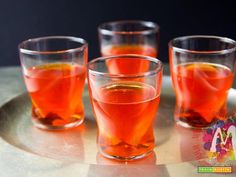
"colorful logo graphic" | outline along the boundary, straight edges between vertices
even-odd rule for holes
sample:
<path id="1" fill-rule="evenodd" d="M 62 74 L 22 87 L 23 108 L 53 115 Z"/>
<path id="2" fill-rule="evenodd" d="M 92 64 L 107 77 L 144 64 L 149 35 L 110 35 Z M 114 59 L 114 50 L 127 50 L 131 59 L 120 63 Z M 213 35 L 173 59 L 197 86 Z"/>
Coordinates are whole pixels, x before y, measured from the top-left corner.
<path id="1" fill-rule="evenodd" d="M 220 120 L 215 123 L 210 129 L 209 127 L 203 137 L 204 145 L 204 149 L 208 151 L 207 155 L 209 159 L 214 160 L 218 162 L 223 162 L 227 160 L 236 160 L 236 118 L 230 118 L 226 121 L 222 121 Z"/>

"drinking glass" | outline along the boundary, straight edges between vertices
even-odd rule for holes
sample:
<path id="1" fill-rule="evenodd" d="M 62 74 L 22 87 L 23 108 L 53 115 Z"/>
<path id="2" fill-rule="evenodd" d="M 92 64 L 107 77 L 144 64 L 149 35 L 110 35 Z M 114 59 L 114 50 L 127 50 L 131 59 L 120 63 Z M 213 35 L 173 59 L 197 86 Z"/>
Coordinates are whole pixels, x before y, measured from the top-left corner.
<path id="1" fill-rule="evenodd" d="M 174 116 L 178 124 L 187 127 L 202 128 L 210 126 L 214 122 L 219 119 L 223 120 L 226 119 L 227 110 L 226 107 L 228 92 L 232 85 L 234 76 L 236 51 L 236 43 L 231 39 L 223 37 L 200 35 L 202 36 L 185 36 L 176 38 L 169 42 L 169 56 L 172 81 L 176 97 L 176 106 Z"/>
<path id="2" fill-rule="evenodd" d="M 136 54 L 154 57 L 157 57 L 158 53 L 159 41 L 159 27 L 156 23 L 147 21 L 115 21 L 113 22 L 109 22 L 101 24 L 98 28 L 99 37 L 100 49 L 102 56 L 107 56 L 123 54 Z M 125 61 L 125 67 L 122 61 L 117 63 L 115 60 L 111 62 L 116 73 L 126 73 L 131 72 L 135 73 L 137 66 L 142 65 L 142 64 L 135 62 L 131 60 Z M 132 71 L 129 70 L 132 69 Z"/>
<path id="3" fill-rule="evenodd" d="M 105 157 L 123 160 L 128 160 L 141 158 L 152 152 L 154 147 L 153 122 L 156 115 L 160 99 L 160 94 L 162 75 L 162 64 L 158 59 L 146 56 L 136 55 L 129 54 L 131 55 L 122 55 L 103 57 L 93 60 L 88 63 L 88 74 L 89 92 L 94 114 L 98 125 L 98 136 L 97 141 L 100 153 Z M 127 58 L 139 62 L 145 62 L 149 64 L 146 72 L 138 72 L 134 74 L 128 74 L 124 73 L 116 74 L 110 73 L 109 67 L 106 63 L 110 61 L 114 61 L 124 59 L 124 62 L 128 61 Z"/>
<path id="4" fill-rule="evenodd" d="M 35 126 L 39 128 L 52 130 L 57 129 L 64 129 L 74 127 L 80 125 L 84 119 L 84 110 L 82 100 L 82 94 L 86 75 L 87 53 L 87 43 L 84 39 L 67 36 L 49 36 L 26 40 L 19 44 L 19 52 L 23 74 L 26 86 L 32 102 L 32 119 Z"/>

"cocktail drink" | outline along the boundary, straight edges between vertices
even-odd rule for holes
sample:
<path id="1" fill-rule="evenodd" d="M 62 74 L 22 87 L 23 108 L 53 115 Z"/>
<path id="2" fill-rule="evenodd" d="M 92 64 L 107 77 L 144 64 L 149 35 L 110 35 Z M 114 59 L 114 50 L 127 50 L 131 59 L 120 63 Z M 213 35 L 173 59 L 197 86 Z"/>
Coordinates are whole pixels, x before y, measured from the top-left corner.
<path id="1" fill-rule="evenodd" d="M 145 45 L 132 45 L 125 44 L 121 45 L 114 45 L 103 47 L 101 53 L 102 51 L 102 56 L 120 55 L 125 54 L 135 54 L 149 56 L 153 57 L 157 57 L 157 49 L 151 46 Z"/>
<path id="2" fill-rule="evenodd" d="M 155 89 L 151 86 L 139 83 L 127 82 L 122 83 L 117 82 L 112 84 L 107 85 L 100 88 L 100 94 L 104 96 L 99 99 L 93 98 L 93 106 L 95 114 L 99 117 L 97 120 L 100 127 L 100 137 L 99 141 L 101 142 L 100 147 L 102 151 L 113 156 L 117 156 L 117 155 L 125 157 L 132 156 L 137 156 L 141 154 L 145 154 L 147 151 L 151 151 L 154 147 L 154 143 L 153 130 L 152 123 L 156 113 L 160 98 L 156 93 Z"/>
<path id="3" fill-rule="evenodd" d="M 34 121 L 50 126 L 63 126 L 69 123 L 84 119 L 84 111 L 82 101 L 82 94 L 84 85 L 85 75 L 85 68 L 78 65 L 64 64 L 59 63 L 57 64 L 51 64 L 41 65 L 27 69 L 24 74 L 25 83 L 32 100 L 33 111 L 32 113 Z"/>
<path id="4" fill-rule="evenodd" d="M 90 96 L 93 108 L 94 114 L 96 118 L 98 126 L 98 141 L 99 151 L 105 156 L 109 158 L 115 158 L 123 160 L 135 159 L 146 156 L 150 152 L 152 151 L 155 145 L 153 131 L 153 123 L 158 107 L 160 99 L 160 89 L 161 85 L 162 69 L 160 61 L 156 59 L 148 57 L 133 55 L 123 55 L 117 57 L 115 56 L 96 59 L 89 64 L 88 77 L 89 80 Z M 105 63 L 110 60 L 116 60 L 120 58 L 126 59 L 126 57 L 132 59 L 149 61 L 149 65 L 148 72 L 144 73 L 128 74 L 122 76 L 114 74 L 110 74 L 109 66 Z M 143 78 L 140 82 L 134 79 L 129 79 L 134 77 Z M 102 62 L 103 64 L 103 70 L 102 67 Z"/>
<path id="5" fill-rule="evenodd" d="M 141 21 L 118 21 L 112 22 L 105 23 L 99 26 L 98 31 L 99 33 L 100 49 L 102 56 L 108 56 L 126 54 L 135 54 L 149 56 L 153 57 L 157 57 L 159 44 L 159 26 L 153 22 Z M 109 62 L 109 66 L 110 70 L 112 70 L 114 74 L 124 73 L 128 74 L 138 72 L 145 72 L 148 66 L 144 65 L 135 61 L 128 59 L 129 61 L 119 60 Z"/>
<path id="6" fill-rule="evenodd" d="M 138 59 L 132 59 L 128 58 L 124 59 L 125 58 L 121 58 L 114 61 L 109 61 L 108 60 L 107 65 L 109 65 L 110 71 L 111 72 L 114 74 L 124 73 L 129 74 L 134 74 L 138 72 L 144 72 L 148 70 L 148 64 L 149 62 L 137 60 Z M 144 55 L 148 56 L 155 57 L 157 56 L 157 52 L 156 49 L 153 48 L 148 46 L 128 45 L 123 45 L 119 46 L 105 47 L 102 51 L 102 55 L 105 56 L 117 55 L 126 54 L 135 54 Z"/>
<path id="7" fill-rule="evenodd" d="M 32 116 L 33 122 L 37 127 L 47 129 L 61 129 L 73 127 L 82 123 L 84 119 L 84 110 L 82 100 L 82 95 L 86 73 L 87 51 L 86 43 L 81 39 L 70 37 L 45 37 L 26 41 L 20 44 L 20 49 L 21 61 L 25 83 L 32 101 Z M 69 46 L 69 43 L 73 49 L 68 48 L 62 49 L 61 47 Z M 35 49 L 33 48 L 37 43 L 40 47 Z M 60 49 L 56 48 L 60 46 Z"/>
<path id="8" fill-rule="evenodd" d="M 189 127 L 201 128 L 209 126 L 213 122 L 219 119 L 225 120 L 227 113 L 227 98 L 228 92 L 232 85 L 234 76 L 235 52 L 235 42 L 229 39 L 211 36 L 192 36 L 188 37 L 176 38 L 170 42 L 170 58 L 171 74 L 176 97 L 176 101 L 175 118 L 179 124 Z"/>

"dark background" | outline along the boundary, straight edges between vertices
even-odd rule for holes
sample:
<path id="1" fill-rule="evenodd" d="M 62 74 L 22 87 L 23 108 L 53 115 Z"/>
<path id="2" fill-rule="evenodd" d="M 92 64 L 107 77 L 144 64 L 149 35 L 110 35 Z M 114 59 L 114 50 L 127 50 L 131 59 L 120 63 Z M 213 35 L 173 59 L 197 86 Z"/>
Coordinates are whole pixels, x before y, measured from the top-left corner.
<path id="1" fill-rule="evenodd" d="M 81 37 L 87 40 L 89 44 L 89 59 L 99 56 L 98 40 L 97 35 L 97 26 L 102 22 L 118 20 L 144 20 L 153 21 L 159 24 L 161 29 L 160 38 L 160 46 L 159 59 L 168 63 L 168 41 L 177 36 L 200 34 L 208 34 L 228 37 L 236 40 L 236 12 L 233 1 L 223 0 L 219 2 L 215 1 L 201 0 L 196 1 L 186 0 L 141 0 L 90 0 L 9 0 L 7 1 L 0 1 L 0 66 L 9 65 L 18 65 L 19 61 L 17 45 L 22 41 L 31 38 L 52 35 L 68 35 Z"/>

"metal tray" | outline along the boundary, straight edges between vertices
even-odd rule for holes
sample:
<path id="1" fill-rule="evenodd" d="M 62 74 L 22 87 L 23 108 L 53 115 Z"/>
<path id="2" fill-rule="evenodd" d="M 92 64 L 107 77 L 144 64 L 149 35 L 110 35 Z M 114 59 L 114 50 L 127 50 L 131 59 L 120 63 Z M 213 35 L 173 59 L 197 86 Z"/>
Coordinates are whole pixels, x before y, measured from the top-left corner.
<path id="1" fill-rule="evenodd" d="M 196 130 L 183 128 L 176 125 L 173 119 L 173 112 L 175 103 L 175 99 L 171 84 L 170 77 L 164 75 L 163 80 L 160 106 L 157 114 L 154 128 L 155 132 L 156 146 L 153 153 L 146 158 L 130 162 L 123 162 L 115 161 L 104 158 L 98 153 L 96 145 L 96 137 L 97 129 L 96 122 L 93 117 L 89 101 L 88 91 L 86 86 L 83 96 L 85 107 L 86 118 L 84 124 L 76 128 L 63 131 L 46 131 L 33 127 L 30 116 L 31 104 L 27 93 L 18 96 L 5 103 L 0 109 L 0 177 L 10 173 L 13 176 L 41 176 L 57 176 L 69 174 L 69 176 L 102 176 L 133 176 L 129 173 L 137 173 L 133 165 L 142 165 L 147 166 L 141 170 L 154 171 L 147 174 L 154 177 L 157 172 L 163 176 L 170 176 L 171 169 L 176 171 L 175 165 L 180 165 L 185 168 L 193 169 L 202 162 L 207 159 L 202 140 L 204 130 Z M 236 90 L 231 89 L 229 95 L 228 104 L 229 112 L 236 108 Z M 106 168 L 112 171 L 107 175 Z M 127 164 L 133 166 L 128 168 Z M 144 172 L 142 176 L 146 176 Z"/>

